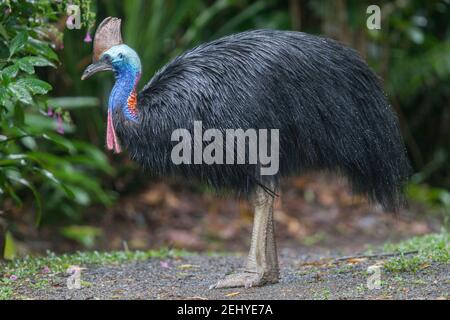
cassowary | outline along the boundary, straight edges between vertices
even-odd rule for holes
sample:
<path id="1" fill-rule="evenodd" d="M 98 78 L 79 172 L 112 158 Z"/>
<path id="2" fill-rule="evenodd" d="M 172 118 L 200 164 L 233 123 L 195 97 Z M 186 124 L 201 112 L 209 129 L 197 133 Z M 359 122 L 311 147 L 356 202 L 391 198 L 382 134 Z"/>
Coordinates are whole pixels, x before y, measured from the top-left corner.
<path id="1" fill-rule="evenodd" d="M 124 147 L 133 159 L 144 167 L 163 176 L 178 176 L 203 182 L 217 189 L 229 189 L 249 196 L 255 207 L 254 224 L 249 255 L 244 270 L 227 276 L 211 287 L 217 288 L 258 286 L 278 282 L 279 272 L 274 234 L 273 205 L 280 178 L 313 170 L 327 170 L 347 177 L 356 193 L 365 195 L 388 210 L 396 210 L 402 203 L 402 186 L 408 177 L 410 169 L 397 118 L 384 94 L 379 80 L 356 51 L 329 39 L 298 32 L 267 30 L 248 31 L 228 36 L 196 47 L 178 56 L 157 72 L 147 85 L 138 93 L 137 88 L 141 75 L 141 62 L 136 52 L 122 42 L 119 19 L 108 17 L 100 24 L 95 34 L 93 60 L 82 75 L 84 79 L 99 71 L 110 70 L 114 72 L 116 81 L 109 98 L 106 140 L 108 149 L 118 152 Z M 261 160 L 254 163 L 207 163 L 202 162 L 174 163 L 170 153 L 174 147 L 173 132 L 181 127 L 192 133 L 195 121 L 201 121 L 203 128 L 224 132 L 228 129 L 277 129 L 279 133 L 279 170 L 273 175 L 261 175 Z M 239 152 L 236 142 L 223 147 L 223 152 Z M 247 139 L 243 157 L 249 156 Z"/>

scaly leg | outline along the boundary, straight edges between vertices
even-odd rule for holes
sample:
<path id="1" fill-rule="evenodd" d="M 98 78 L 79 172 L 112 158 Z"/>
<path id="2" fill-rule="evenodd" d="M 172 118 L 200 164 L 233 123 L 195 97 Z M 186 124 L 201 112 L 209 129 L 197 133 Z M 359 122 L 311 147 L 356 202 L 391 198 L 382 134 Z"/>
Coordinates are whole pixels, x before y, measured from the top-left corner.
<path id="1" fill-rule="evenodd" d="M 248 288 L 254 286 L 261 286 L 267 284 L 277 283 L 279 279 L 279 271 L 276 246 L 274 234 L 273 211 L 274 197 L 259 187 L 255 193 L 253 202 L 255 210 L 251 246 L 244 271 L 230 274 L 209 288 L 220 288 L 243 287 Z"/>

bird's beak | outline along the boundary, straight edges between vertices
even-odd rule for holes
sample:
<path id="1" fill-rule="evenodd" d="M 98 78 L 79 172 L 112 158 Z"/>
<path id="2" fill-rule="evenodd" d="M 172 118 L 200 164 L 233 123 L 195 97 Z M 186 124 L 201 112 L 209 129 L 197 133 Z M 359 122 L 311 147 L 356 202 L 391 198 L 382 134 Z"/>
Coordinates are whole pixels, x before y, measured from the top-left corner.
<path id="1" fill-rule="evenodd" d="M 84 70 L 84 71 L 82 75 L 81 80 L 83 80 L 89 77 L 98 72 L 103 71 L 113 70 L 111 65 L 110 64 L 100 60 L 90 65 Z"/>

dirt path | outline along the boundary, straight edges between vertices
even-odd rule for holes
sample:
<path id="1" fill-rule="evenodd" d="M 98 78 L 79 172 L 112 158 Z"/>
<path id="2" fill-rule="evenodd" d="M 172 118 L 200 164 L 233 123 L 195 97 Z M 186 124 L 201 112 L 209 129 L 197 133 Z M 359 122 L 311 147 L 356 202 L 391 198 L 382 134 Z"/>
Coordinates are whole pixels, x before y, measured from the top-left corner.
<path id="1" fill-rule="evenodd" d="M 67 275 L 52 275 L 49 280 L 50 285 L 40 288 L 37 284 L 20 287 L 16 292 L 16 297 L 36 299 L 448 299 L 450 295 L 450 272 L 448 264 L 431 264 L 416 273 L 390 273 L 381 268 L 381 289 L 369 289 L 367 267 L 382 263 L 386 257 L 337 260 L 329 257 L 323 261 L 323 257 L 302 255 L 285 249 L 280 255 L 281 277 L 280 283 L 266 287 L 245 289 L 241 288 L 216 290 L 208 290 L 208 287 L 225 274 L 239 267 L 243 261 L 243 257 L 233 256 L 210 257 L 206 255 L 195 255 L 174 259 L 153 259 L 113 266 L 99 266 L 87 268 L 81 272 L 82 288 L 69 290 L 67 286 Z"/>

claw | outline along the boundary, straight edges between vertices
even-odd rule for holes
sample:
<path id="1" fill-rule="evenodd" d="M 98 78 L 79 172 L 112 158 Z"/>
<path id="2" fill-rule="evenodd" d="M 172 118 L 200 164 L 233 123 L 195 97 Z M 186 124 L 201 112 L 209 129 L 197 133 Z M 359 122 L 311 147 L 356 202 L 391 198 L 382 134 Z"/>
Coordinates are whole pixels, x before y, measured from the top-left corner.
<path id="1" fill-rule="evenodd" d="M 262 275 L 257 273 L 245 272 L 240 272 L 242 273 L 237 273 L 226 276 L 225 278 L 220 280 L 215 284 L 210 286 L 209 289 L 233 288 L 238 287 L 243 287 L 247 289 L 252 287 L 265 285 L 266 284 L 274 283 L 278 282 L 278 276 L 274 277 L 270 277 L 266 275 Z"/>

